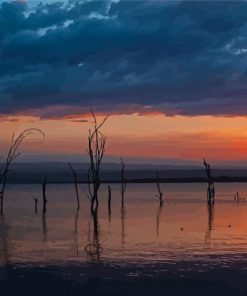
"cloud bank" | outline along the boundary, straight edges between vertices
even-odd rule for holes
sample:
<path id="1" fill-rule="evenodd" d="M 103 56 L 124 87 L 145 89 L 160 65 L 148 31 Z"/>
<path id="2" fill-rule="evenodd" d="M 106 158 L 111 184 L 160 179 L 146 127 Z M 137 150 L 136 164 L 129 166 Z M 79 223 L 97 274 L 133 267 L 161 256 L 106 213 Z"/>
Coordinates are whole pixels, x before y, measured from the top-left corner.
<path id="1" fill-rule="evenodd" d="M 162 112 L 166 114 L 202 115 L 206 114 L 231 116 L 247 114 L 247 1 L 241 1 L 112 1 L 51 1 L 34 1 L 0 1 L 0 114 L 36 114 L 44 117 L 63 116 L 87 111 L 90 105 L 100 112 L 130 113 L 135 112 Z"/>

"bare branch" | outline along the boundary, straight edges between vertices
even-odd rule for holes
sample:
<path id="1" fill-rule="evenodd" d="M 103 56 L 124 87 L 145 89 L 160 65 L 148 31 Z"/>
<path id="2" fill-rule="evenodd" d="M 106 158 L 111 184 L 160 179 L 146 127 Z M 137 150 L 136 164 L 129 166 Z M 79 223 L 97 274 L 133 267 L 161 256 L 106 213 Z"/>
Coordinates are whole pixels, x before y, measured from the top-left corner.
<path id="1" fill-rule="evenodd" d="M 14 132 L 11 138 L 10 145 L 6 158 L 5 163 L 1 170 L 0 179 L 1 190 L 0 190 L 1 210 L 1 215 L 3 212 L 3 199 L 7 181 L 7 177 L 9 170 L 10 167 L 13 161 L 21 155 L 21 154 L 18 150 L 20 146 L 26 138 L 30 135 L 37 133 L 41 135 L 41 142 L 43 142 L 45 138 L 45 134 L 42 130 L 35 128 L 24 129 L 16 138 L 16 136 Z"/>

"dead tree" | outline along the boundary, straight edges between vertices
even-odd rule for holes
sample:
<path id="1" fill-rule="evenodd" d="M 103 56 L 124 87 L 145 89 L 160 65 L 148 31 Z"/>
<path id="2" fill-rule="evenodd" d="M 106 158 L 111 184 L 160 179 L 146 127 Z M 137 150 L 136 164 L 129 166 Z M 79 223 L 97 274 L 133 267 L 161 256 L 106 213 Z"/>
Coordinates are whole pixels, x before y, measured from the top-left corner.
<path id="1" fill-rule="evenodd" d="M 4 195 L 7 183 L 7 178 L 11 165 L 17 157 L 19 157 L 21 153 L 19 152 L 18 151 L 21 144 L 22 144 L 26 137 L 35 133 L 39 133 L 42 137 L 42 141 L 44 140 L 45 136 L 45 134 L 39 129 L 34 128 L 30 128 L 23 131 L 17 136 L 15 136 L 15 132 L 13 135 L 11 139 L 10 145 L 5 162 L 1 170 L 0 175 L 0 188 L 1 186 L 0 193 L 0 211 L 2 215 L 3 213 L 3 205 Z"/>
<path id="2" fill-rule="evenodd" d="M 159 175 L 157 171 L 156 174 L 156 183 L 158 191 L 158 194 L 156 194 L 156 197 L 159 199 L 160 207 L 163 205 L 163 193 L 160 187 Z"/>
<path id="3" fill-rule="evenodd" d="M 204 159 L 203 163 L 205 168 L 206 173 L 208 182 L 207 195 L 207 201 L 209 205 L 214 204 L 215 200 L 215 192 L 214 181 L 212 176 L 211 169 L 210 165 L 207 163 L 205 159 Z"/>
<path id="4" fill-rule="evenodd" d="M 70 163 L 68 163 L 68 165 L 73 175 L 74 180 L 74 184 L 76 193 L 77 203 L 77 208 L 79 211 L 80 207 L 80 202 L 78 188 L 78 180 L 77 173 L 74 169 Z"/>
<path id="5" fill-rule="evenodd" d="M 125 171 L 125 166 L 124 162 L 122 158 L 120 158 L 121 164 L 121 201 L 123 206 L 124 202 L 124 197 L 126 189 L 127 183 L 126 184 Z"/>
<path id="6" fill-rule="evenodd" d="M 42 184 L 42 189 L 43 205 L 43 214 L 47 213 L 46 212 L 46 207 L 47 203 L 46 192 L 47 181 L 47 177 L 45 176 L 43 181 Z"/>
<path id="7" fill-rule="evenodd" d="M 108 186 L 108 214 L 110 217 L 111 213 L 111 188 L 109 184 Z"/>
<path id="8" fill-rule="evenodd" d="M 105 117 L 102 122 L 98 124 L 96 117 L 92 109 L 91 111 L 94 122 L 94 126 L 93 131 L 89 130 L 88 141 L 88 147 L 87 151 L 89 158 L 90 162 L 90 166 L 88 172 L 88 197 L 91 202 L 91 211 L 92 215 L 98 208 L 99 203 L 98 198 L 98 191 L 100 187 L 101 183 L 100 174 L 101 168 L 101 164 L 104 154 L 105 150 L 106 138 L 100 130 L 103 125 L 109 116 Z"/>

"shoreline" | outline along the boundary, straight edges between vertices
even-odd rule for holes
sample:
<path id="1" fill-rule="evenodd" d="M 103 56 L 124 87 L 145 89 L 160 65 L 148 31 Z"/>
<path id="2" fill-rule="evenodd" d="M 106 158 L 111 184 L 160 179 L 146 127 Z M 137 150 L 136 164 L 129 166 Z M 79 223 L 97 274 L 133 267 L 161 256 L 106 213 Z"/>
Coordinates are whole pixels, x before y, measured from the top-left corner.
<path id="1" fill-rule="evenodd" d="M 183 184 L 190 183 L 197 183 L 206 184 L 209 182 L 205 179 L 201 179 L 201 178 L 196 179 L 194 178 L 178 179 L 174 178 L 176 179 L 159 179 L 159 183 Z M 223 178 L 225 177 L 214 178 L 214 183 L 246 183 L 247 181 L 247 177 L 242 178 L 236 177 L 229 177 Z M 155 179 L 135 179 L 133 180 L 125 180 L 125 183 L 130 184 L 154 184 L 158 181 Z M 39 182 L 35 180 L 36 181 L 28 180 L 30 181 L 14 182 L 9 182 L 7 183 L 13 185 L 30 184 L 40 184 L 42 180 Z M 65 181 L 61 182 L 57 181 L 49 181 L 49 179 L 48 178 L 47 183 L 48 184 L 74 184 L 74 182 L 72 181 Z M 123 182 L 116 180 L 102 180 L 101 183 L 104 184 L 120 184 Z M 77 184 L 88 184 L 88 182 L 86 181 L 78 181 Z"/>

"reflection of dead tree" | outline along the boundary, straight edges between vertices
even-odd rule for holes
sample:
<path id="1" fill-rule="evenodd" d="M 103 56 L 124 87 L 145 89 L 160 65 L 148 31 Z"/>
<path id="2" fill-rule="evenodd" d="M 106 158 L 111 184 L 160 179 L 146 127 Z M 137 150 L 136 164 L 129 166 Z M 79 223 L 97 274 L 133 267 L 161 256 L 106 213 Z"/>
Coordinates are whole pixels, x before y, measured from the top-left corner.
<path id="1" fill-rule="evenodd" d="M 35 214 L 39 213 L 38 212 L 38 200 L 34 195 L 33 198 L 35 205 Z"/>
<path id="2" fill-rule="evenodd" d="M 110 221 L 111 213 L 111 188 L 109 184 L 108 187 L 108 215 Z"/>
<path id="3" fill-rule="evenodd" d="M 101 183 L 100 176 L 101 163 L 104 155 L 105 150 L 106 138 L 102 133 L 100 129 L 108 118 L 108 116 L 104 118 L 102 122 L 99 125 L 92 109 L 91 111 L 94 121 L 94 127 L 93 131 L 89 130 L 88 141 L 88 148 L 87 152 L 89 156 L 90 162 L 90 167 L 88 173 L 88 197 L 91 202 L 91 212 L 92 214 L 96 212 L 98 208 L 98 191 Z"/>
<path id="4" fill-rule="evenodd" d="M 211 230 L 212 230 L 213 221 L 214 217 L 214 205 L 208 205 L 208 229 Z"/>
<path id="5" fill-rule="evenodd" d="M 43 240 L 46 241 L 47 239 L 47 225 L 46 218 L 46 214 L 44 211 L 42 214 L 42 226 Z"/>
<path id="6" fill-rule="evenodd" d="M 7 264 L 10 256 L 9 257 L 9 253 L 8 230 L 8 225 L 6 224 L 4 215 L 0 216 L 0 267 L 2 267 Z"/>
<path id="7" fill-rule="evenodd" d="M 46 207 L 47 203 L 46 192 L 47 181 L 47 177 L 45 176 L 43 181 L 42 184 L 42 189 L 43 205 L 43 212 L 45 215 L 46 211 Z"/>
<path id="8" fill-rule="evenodd" d="M 160 206 L 160 208 L 163 204 L 163 192 L 161 190 L 160 186 L 159 175 L 157 171 L 156 173 L 156 183 L 158 191 L 158 195 L 157 193 L 156 196 L 159 200 Z"/>
<path id="9" fill-rule="evenodd" d="M 215 200 L 215 192 L 214 181 L 211 172 L 211 168 L 209 164 L 205 161 L 205 158 L 203 163 L 205 168 L 208 181 L 207 198 L 208 205 L 209 204 L 213 204 Z"/>
<path id="10" fill-rule="evenodd" d="M 86 245 L 84 249 L 88 257 L 89 257 L 94 260 L 98 261 L 100 260 L 100 256 L 103 251 L 103 246 L 102 248 L 103 241 L 101 244 L 99 236 L 99 232 L 98 215 L 96 210 L 92 215 L 93 223 L 93 236 L 92 241 L 91 241 Z"/>
<path id="11" fill-rule="evenodd" d="M 20 146 L 26 138 L 27 137 L 32 134 L 37 133 L 41 134 L 43 142 L 45 135 L 41 130 L 33 128 L 32 128 L 22 131 L 16 138 L 15 134 L 13 134 L 8 152 L 5 163 L 0 173 L 0 187 L 1 185 L 0 194 L 0 208 L 1 214 L 3 214 L 3 205 L 4 195 L 6 187 L 7 182 L 7 178 L 9 171 L 11 165 L 14 161 L 21 153 L 17 152 Z"/>
<path id="12" fill-rule="evenodd" d="M 77 173 L 74 169 L 70 163 L 68 163 L 68 165 L 73 175 L 74 180 L 74 184 L 76 193 L 77 201 L 77 209 L 81 208 L 80 207 L 79 193 L 78 190 L 78 180 Z"/>
<path id="13" fill-rule="evenodd" d="M 127 184 L 125 176 L 125 166 L 124 162 L 122 158 L 120 158 L 121 164 L 121 202 L 123 207 L 124 201 L 124 197 L 126 189 Z"/>
<path id="14" fill-rule="evenodd" d="M 205 239 L 206 241 L 210 239 L 211 235 L 211 231 L 213 226 L 214 216 L 214 204 L 208 204 L 207 208 L 208 214 L 208 228 L 206 233 L 206 237 Z"/>
<path id="15" fill-rule="evenodd" d="M 126 238 L 125 229 L 125 221 L 126 215 L 124 205 L 122 205 L 121 208 L 121 236 L 123 246 L 125 243 L 125 236 Z"/>
<path id="16" fill-rule="evenodd" d="M 78 226 L 79 214 L 79 210 L 77 209 L 75 214 L 74 223 L 74 244 L 76 251 L 76 252 L 77 257 L 79 253 L 78 240 Z"/>
<path id="17" fill-rule="evenodd" d="M 157 211 L 156 220 L 156 233 L 157 237 L 159 237 L 159 233 L 160 219 L 161 214 L 162 210 L 163 207 L 159 206 Z"/>

